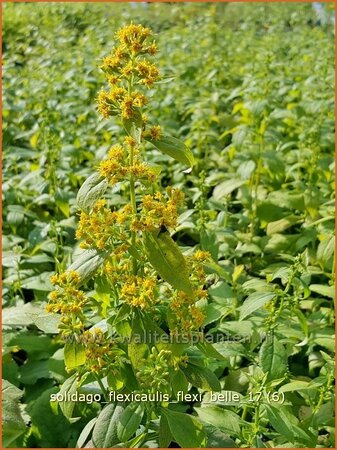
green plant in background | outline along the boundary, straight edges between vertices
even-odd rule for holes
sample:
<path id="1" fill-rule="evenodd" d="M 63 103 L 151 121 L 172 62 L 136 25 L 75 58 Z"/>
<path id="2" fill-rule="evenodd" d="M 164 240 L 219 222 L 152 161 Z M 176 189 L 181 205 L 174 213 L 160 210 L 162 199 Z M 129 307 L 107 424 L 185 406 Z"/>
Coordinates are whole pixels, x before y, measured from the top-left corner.
<path id="1" fill-rule="evenodd" d="M 123 4 L 5 4 L 3 9 L 3 177 L 3 208 L 4 444 L 8 447 L 53 447 L 116 446 L 249 447 L 334 447 L 333 357 L 334 353 L 334 131 L 334 26 L 328 19 L 334 5 L 326 4 L 326 22 L 320 24 L 310 3 L 150 4 L 146 6 Z M 130 21 L 154 30 L 160 53 L 132 55 L 121 48 L 107 57 L 103 53 L 111 41 L 111 31 Z M 173 279 L 165 258 L 188 268 Z M 147 393 L 149 401 L 111 397 L 112 393 L 126 395 Z M 173 337 L 184 328 L 191 341 L 179 345 Z M 109 120 L 98 121 L 95 100 L 99 91 L 99 109 Z M 142 50 L 157 51 L 149 35 Z M 210 342 L 189 342 L 208 337 Z M 94 69 L 95 60 L 105 71 Z M 100 90 L 106 77 L 108 88 Z"/>

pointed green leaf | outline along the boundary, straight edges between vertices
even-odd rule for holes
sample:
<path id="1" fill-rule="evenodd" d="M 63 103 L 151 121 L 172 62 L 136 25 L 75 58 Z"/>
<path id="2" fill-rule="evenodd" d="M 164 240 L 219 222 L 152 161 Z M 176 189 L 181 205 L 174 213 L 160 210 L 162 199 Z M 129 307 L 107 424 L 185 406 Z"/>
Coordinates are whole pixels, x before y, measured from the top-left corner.
<path id="1" fill-rule="evenodd" d="M 175 442 L 179 444 L 181 448 L 198 448 L 206 446 L 206 434 L 200 422 L 194 417 L 190 415 L 185 414 L 167 409 L 161 408 L 162 411 L 166 418 L 172 435 Z"/>
<path id="2" fill-rule="evenodd" d="M 273 405 L 265 405 L 267 413 L 267 417 L 274 429 L 292 443 L 296 443 L 299 442 L 304 444 L 310 448 L 316 448 L 316 438 L 308 432 L 310 431 L 305 431 L 298 425 L 299 423 L 298 419 L 290 412 L 287 406 L 283 405 L 271 406 Z"/>
<path id="3" fill-rule="evenodd" d="M 283 345 L 279 342 L 275 336 L 272 339 L 268 338 L 266 340 L 262 345 L 260 351 L 260 359 L 261 367 L 264 372 L 268 374 L 267 380 L 269 381 L 280 378 L 284 377 L 286 374 L 288 365 L 287 362 L 287 354 L 285 349 Z"/>
<path id="4" fill-rule="evenodd" d="M 125 410 L 121 416 L 117 428 L 117 435 L 121 442 L 125 442 L 130 439 L 137 430 L 141 422 L 144 412 L 144 405 L 141 403 L 134 403 L 127 406 Z"/>
<path id="5" fill-rule="evenodd" d="M 77 373 L 75 373 L 62 384 L 59 394 L 64 398 L 71 395 L 76 393 L 78 384 L 77 377 Z M 58 402 L 61 410 L 64 415 L 68 420 L 72 419 L 72 416 L 73 412 L 76 402 L 67 400 L 65 401 Z"/>
<path id="6" fill-rule="evenodd" d="M 81 432 L 76 444 L 76 448 L 82 448 L 86 443 L 97 420 L 97 418 L 95 417 L 89 421 L 86 425 Z"/>
<path id="7" fill-rule="evenodd" d="M 238 436 L 240 433 L 240 424 L 241 420 L 239 416 L 233 412 L 233 411 L 216 406 L 211 406 L 209 407 L 198 407 L 194 408 L 196 411 L 201 421 L 207 423 L 232 436 Z"/>
<path id="8" fill-rule="evenodd" d="M 196 365 L 192 364 L 188 364 L 186 368 L 182 369 L 187 378 L 190 383 L 195 386 L 205 390 L 212 391 L 221 391 L 221 386 L 218 379 L 214 373 L 210 370 L 208 368 L 200 367 Z"/>
<path id="9" fill-rule="evenodd" d="M 180 140 L 170 136 L 163 135 L 158 139 L 156 140 L 148 138 L 144 138 L 147 140 L 159 150 L 164 153 L 170 156 L 181 163 L 189 167 L 192 167 L 194 163 L 194 158 L 192 153 L 190 149 L 186 147 L 186 145 Z"/>
<path id="10" fill-rule="evenodd" d="M 117 433 L 117 428 L 121 417 L 125 409 L 125 407 L 119 404 L 108 404 L 100 413 L 95 424 L 93 431 L 92 439 L 94 444 L 96 448 L 110 448 L 114 446 L 120 442 Z"/>
<path id="11" fill-rule="evenodd" d="M 76 271 L 80 277 L 81 280 L 78 286 L 84 284 L 105 261 L 108 256 L 108 252 L 99 252 L 93 249 L 89 249 L 91 250 L 86 250 L 82 251 L 73 263 L 68 267 L 67 271 Z"/>
<path id="12" fill-rule="evenodd" d="M 108 187 L 108 183 L 107 179 L 103 178 L 99 173 L 94 173 L 84 182 L 79 190 L 77 195 L 76 202 L 79 208 L 84 211 L 88 213 L 97 200 L 101 198 L 106 191 Z"/>
<path id="13" fill-rule="evenodd" d="M 161 277 L 176 289 L 186 292 L 189 295 L 193 295 L 193 291 L 189 279 L 189 273 L 186 261 L 178 246 L 170 236 L 168 232 L 159 233 L 159 234 L 145 232 L 144 235 L 144 242 L 147 256 L 149 261 Z"/>
<path id="14" fill-rule="evenodd" d="M 3 441 L 2 442 L 4 447 L 12 447 L 16 439 L 26 431 L 26 425 L 22 416 L 19 404 L 20 399 L 23 394 L 23 392 L 6 380 L 2 380 L 2 437 Z"/>
<path id="15" fill-rule="evenodd" d="M 160 418 L 159 433 L 159 446 L 162 448 L 168 448 L 168 445 L 171 443 L 172 439 L 172 435 L 169 427 L 168 422 L 164 414 L 162 414 Z"/>
<path id="16" fill-rule="evenodd" d="M 74 341 L 75 342 L 68 342 L 66 343 L 64 349 L 64 356 L 65 364 L 68 369 L 72 369 L 80 366 L 84 364 L 86 360 L 85 352 L 85 348 L 81 345 L 78 343 Z"/>
<path id="17" fill-rule="evenodd" d="M 274 293 L 267 292 L 263 293 L 259 292 L 256 292 L 252 294 L 248 296 L 248 297 L 240 308 L 240 320 L 242 320 L 260 308 L 266 303 L 271 300 L 275 297 Z"/>

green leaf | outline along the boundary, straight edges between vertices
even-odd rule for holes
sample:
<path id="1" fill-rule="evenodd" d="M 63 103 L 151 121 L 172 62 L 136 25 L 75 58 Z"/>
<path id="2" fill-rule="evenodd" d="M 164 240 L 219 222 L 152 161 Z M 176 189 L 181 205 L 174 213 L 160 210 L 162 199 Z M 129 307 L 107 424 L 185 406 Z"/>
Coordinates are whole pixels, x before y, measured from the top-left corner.
<path id="1" fill-rule="evenodd" d="M 64 358 L 67 369 L 72 369 L 80 366 L 84 364 L 86 360 L 85 352 L 85 348 L 81 345 L 75 341 L 73 342 L 68 342 L 65 344 L 64 351 Z"/>
<path id="2" fill-rule="evenodd" d="M 125 442 L 132 437 L 132 436 L 137 430 L 141 422 L 144 412 L 144 405 L 140 403 L 134 403 L 127 406 L 120 418 L 117 428 L 117 435 L 121 442 Z"/>
<path id="3" fill-rule="evenodd" d="M 317 386 L 311 385 L 310 387 L 310 383 L 307 381 L 297 380 L 288 383 L 280 387 L 279 391 L 280 393 L 289 392 L 312 389 L 317 389 Z"/>
<path id="4" fill-rule="evenodd" d="M 78 258 L 68 267 L 67 271 L 76 271 L 80 277 L 80 282 L 78 286 L 80 286 L 86 282 L 94 273 L 105 261 L 108 256 L 108 253 L 102 252 L 98 252 L 93 249 L 85 250 L 81 252 Z"/>
<path id="5" fill-rule="evenodd" d="M 234 436 L 238 436 L 240 433 L 240 426 L 241 420 L 239 416 L 230 410 L 224 409 L 220 407 L 214 406 L 208 407 L 198 407 L 194 408 L 196 411 L 201 421 L 212 425 L 221 431 L 230 435 Z"/>
<path id="6" fill-rule="evenodd" d="M 129 119 L 123 119 L 123 123 L 124 127 L 128 134 L 134 138 L 136 140 L 137 144 L 140 144 L 141 140 L 142 126 L 142 116 L 139 110 L 135 110 L 134 113 L 133 117 Z"/>
<path id="7" fill-rule="evenodd" d="M 75 373 L 64 382 L 61 387 L 59 394 L 64 398 L 73 394 L 77 393 L 78 382 L 77 377 L 77 373 Z M 59 402 L 58 403 L 63 414 L 70 422 L 75 422 L 72 419 L 71 421 L 74 408 L 75 408 L 76 402 L 67 400 Z M 77 420 L 78 418 L 74 419 Z"/>
<path id="8" fill-rule="evenodd" d="M 167 409 L 161 408 L 162 413 L 164 414 L 166 418 L 172 435 L 175 442 L 179 444 L 181 448 L 200 448 L 206 446 L 206 434 L 203 427 L 199 421 L 194 417 L 189 415 Z"/>
<path id="9" fill-rule="evenodd" d="M 212 371 L 207 368 L 197 366 L 193 364 L 188 364 L 186 368 L 182 369 L 187 378 L 190 383 L 195 386 L 205 390 L 214 391 L 220 391 L 221 387 L 220 383 L 218 379 Z"/>
<path id="10" fill-rule="evenodd" d="M 283 405 L 271 406 L 273 405 L 264 405 L 267 412 L 267 417 L 274 429 L 292 443 L 300 442 L 313 449 L 316 445 L 315 438 L 307 432 L 301 429 L 298 425 L 298 420 L 289 410 L 287 406 Z"/>
<path id="11" fill-rule="evenodd" d="M 69 218 L 70 214 L 69 197 L 68 193 L 59 189 L 57 189 L 55 195 L 55 202 L 58 207 L 64 215 L 65 217 Z"/>
<path id="12" fill-rule="evenodd" d="M 41 448 L 67 448 L 71 434 L 72 435 L 75 425 L 69 426 L 69 423 L 63 414 L 55 414 L 51 407 L 50 399 L 52 394 L 57 394 L 58 388 L 55 387 L 44 391 L 39 397 L 28 403 L 27 407 L 27 411 L 30 415 L 33 426 L 31 428 L 31 432 L 35 439 L 37 439 Z"/>
<path id="13" fill-rule="evenodd" d="M 47 334 L 57 334 L 59 331 L 58 325 L 60 322 L 60 316 L 56 314 L 46 314 L 48 313 L 42 314 L 28 313 L 29 316 L 32 317 L 33 322 L 36 326 L 38 328 Z"/>
<path id="14" fill-rule="evenodd" d="M 161 277 L 176 289 L 181 290 L 192 296 L 193 292 L 191 284 L 189 280 L 189 270 L 185 259 L 178 246 L 170 236 L 168 232 L 164 232 L 158 234 L 146 232 L 144 235 L 144 243 L 148 260 Z"/>
<path id="15" fill-rule="evenodd" d="M 206 341 L 202 342 L 198 342 L 197 346 L 207 357 L 211 357 L 216 359 L 222 361 L 226 359 L 222 354 L 217 351 L 213 345 Z"/>
<path id="16" fill-rule="evenodd" d="M 299 220 L 298 216 L 292 215 L 287 217 L 268 223 L 267 230 L 267 235 L 271 235 L 275 233 L 279 233 L 284 231 L 289 228 L 293 225 L 297 223 Z"/>
<path id="17" fill-rule="evenodd" d="M 208 438 L 207 441 L 207 448 L 236 448 L 235 442 L 226 434 L 225 434 L 218 430 L 214 427 L 210 426 L 206 426 L 205 428 L 207 433 Z"/>
<path id="18" fill-rule="evenodd" d="M 26 431 L 26 425 L 22 416 L 19 404 L 20 399 L 23 394 L 23 392 L 6 380 L 2 380 L 2 443 L 5 448 L 10 447 L 12 443 L 14 443 L 16 439 Z"/>
<path id="19" fill-rule="evenodd" d="M 33 361 L 35 360 L 29 360 L 23 365 L 19 368 L 20 376 L 20 381 L 27 385 L 32 385 L 36 383 L 39 379 L 46 378 L 51 378 L 48 368 L 46 359 L 41 360 Z"/>
<path id="20" fill-rule="evenodd" d="M 188 389 L 188 382 L 183 372 L 179 369 L 179 370 L 174 372 L 173 376 L 171 378 L 171 385 L 174 393 L 177 397 L 178 392 L 182 392 L 186 393 Z"/>
<path id="21" fill-rule="evenodd" d="M 287 359 L 287 354 L 285 349 L 283 345 L 279 342 L 274 335 L 272 339 L 267 337 L 266 341 L 262 345 L 260 351 L 260 361 L 261 367 L 264 373 L 268 373 L 267 380 L 268 381 L 284 377 L 286 374 L 288 366 Z"/>
<path id="22" fill-rule="evenodd" d="M 111 390 L 116 391 L 120 389 L 124 386 L 124 377 L 122 373 L 117 369 L 112 370 L 114 371 L 109 371 L 107 375 L 107 381 L 108 385 Z"/>
<path id="23" fill-rule="evenodd" d="M 265 293 L 255 292 L 247 297 L 242 306 L 238 308 L 240 311 L 240 320 L 244 319 L 260 308 L 266 303 L 271 300 L 275 297 L 275 294 L 269 292 Z"/>
<path id="24" fill-rule="evenodd" d="M 58 381 L 62 382 L 69 377 L 65 369 L 64 358 L 64 349 L 60 348 L 49 358 L 47 364 L 50 375 Z"/>
<path id="25" fill-rule="evenodd" d="M 170 431 L 169 425 L 165 415 L 163 413 L 160 418 L 159 433 L 159 447 L 162 448 L 168 448 L 168 447 L 172 440 L 172 435 Z"/>
<path id="26" fill-rule="evenodd" d="M 162 135 L 159 139 L 155 140 L 146 137 L 145 139 L 148 141 L 163 153 L 168 155 L 183 164 L 189 167 L 192 167 L 194 163 L 194 158 L 192 153 L 190 149 L 186 147 L 186 145 L 180 140 L 170 136 Z"/>
<path id="27" fill-rule="evenodd" d="M 76 200 L 77 206 L 82 210 L 88 213 L 97 200 L 100 199 L 107 189 L 109 184 L 107 179 L 103 178 L 99 173 L 94 173 L 84 182 L 78 192 Z"/>
<path id="28" fill-rule="evenodd" d="M 309 287 L 310 291 L 313 292 L 317 293 L 320 295 L 334 299 L 335 297 L 335 291 L 334 286 L 330 286 L 318 284 L 311 284 Z"/>
<path id="29" fill-rule="evenodd" d="M 22 305 L 13 306 L 9 307 L 3 309 L 2 314 L 2 323 L 4 327 L 17 326 L 28 326 L 34 323 L 35 316 L 39 316 L 43 311 L 39 306 L 34 305 L 30 302 Z"/>
<path id="30" fill-rule="evenodd" d="M 117 433 L 117 428 L 121 417 L 124 411 L 124 406 L 117 404 L 108 404 L 100 413 L 98 417 L 93 430 L 92 439 L 94 444 L 96 448 L 110 448 L 120 442 Z"/>
<path id="31" fill-rule="evenodd" d="M 332 258 L 334 253 L 335 247 L 335 236 L 325 236 L 325 240 L 324 238 L 319 244 L 317 250 L 317 260 L 323 264 L 323 267 L 327 266 L 329 262 Z"/>
<path id="32" fill-rule="evenodd" d="M 81 432 L 80 436 L 79 436 L 76 444 L 76 448 L 82 448 L 86 443 L 95 424 L 97 420 L 97 418 L 95 417 L 89 421 L 86 425 Z"/>
<path id="33" fill-rule="evenodd" d="M 223 200 L 226 196 L 230 194 L 236 189 L 240 187 L 244 184 L 245 184 L 245 180 L 240 179 L 236 180 L 226 180 L 222 182 L 215 187 L 213 191 L 213 198 L 216 200 Z"/>
<path id="34" fill-rule="evenodd" d="M 142 321 L 141 315 L 136 311 L 132 323 L 132 335 L 130 341 L 128 345 L 128 355 L 133 367 L 137 369 L 142 367 L 143 363 L 142 359 L 147 359 L 149 351 L 148 344 L 146 344 L 146 329 Z"/>

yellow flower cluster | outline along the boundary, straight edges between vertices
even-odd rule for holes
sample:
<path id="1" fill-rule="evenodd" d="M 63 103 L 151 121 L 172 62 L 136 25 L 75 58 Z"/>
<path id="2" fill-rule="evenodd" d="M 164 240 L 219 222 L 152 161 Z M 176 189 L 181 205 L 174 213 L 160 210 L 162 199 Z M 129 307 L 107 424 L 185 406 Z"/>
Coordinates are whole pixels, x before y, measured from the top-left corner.
<path id="1" fill-rule="evenodd" d="M 141 51 L 147 51 L 146 47 L 144 47 L 144 43 L 147 38 L 151 35 L 151 30 L 141 25 L 137 25 L 132 23 L 129 25 L 125 26 L 118 30 L 116 36 L 124 49 L 130 50 L 135 53 L 139 53 Z"/>
<path id="2" fill-rule="evenodd" d="M 193 284 L 194 281 L 196 285 L 199 286 L 205 283 L 206 279 L 204 268 L 204 264 L 209 261 L 211 261 L 211 255 L 209 252 L 201 250 L 196 250 L 194 254 L 190 257 L 188 257 L 188 262 L 191 269 L 192 267 L 190 280 Z"/>
<path id="3" fill-rule="evenodd" d="M 139 78 L 139 82 L 147 86 L 147 87 L 151 87 L 156 80 L 158 79 L 159 75 L 159 71 L 155 65 L 151 63 L 150 63 L 146 60 L 144 59 L 140 61 L 135 65 L 135 71 Z"/>
<path id="4" fill-rule="evenodd" d="M 148 309 L 152 307 L 157 301 L 157 297 L 156 288 L 157 282 L 156 278 L 151 276 L 143 277 L 132 275 L 130 275 L 125 281 L 122 286 L 120 293 L 122 299 L 132 306 L 142 309 Z"/>
<path id="5" fill-rule="evenodd" d="M 187 333 L 191 331 L 199 329 L 202 325 L 204 321 L 205 317 L 201 310 L 195 305 L 196 298 L 189 296 L 183 291 L 176 291 L 173 295 L 169 305 L 170 309 L 173 313 L 174 321 L 173 325 L 170 330 L 172 334 L 181 333 Z M 199 295 L 207 296 L 207 292 L 200 289 Z"/>
<path id="6" fill-rule="evenodd" d="M 102 273 L 106 275 L 109 281 L 115 288 L 120 286 L 124 281 L 127 276 L 132 273 L 132 262 L 129 256 L 124 258 L 125 254 L 124 255 L 110 256 L 109 260 L 105 263 L 102 269 Z"/>
<path id="7" fill-rule="evenodd" d="M 101 114 L 104 118 L 108 118 L 111 115 L 116 115 L 120 111 L 122 118 L 129 119 L 133 117 L 135 109 L 143 107 L 147 103 L 147 99 L 144 95 L 137 91 L 130 93 L 123 87 L 117 87 L 113 86 L 109 92 L 103 90 L 99 92 L 98 97 L 98 109 Z M 109 77 L 108 81 L 110 85 L 115 81 L 115 77 Z"/>
<path id="8" fill-rule="evenodd" d="M 146 130 L 142 133 L 142 137 L 147 138 L 149 138 L 153 140 L 157 140 L 160 139 L 162 133 L 161 128 L 159 125 L 155 125 Z"/>
<path id="9" fill-rule="evenodd" d="M 121 28 L 116 35 L 119 42 L 118 46 L 113 48 L 111 54 L 104 58 L 101 68 L 106 74 L 108 82 L 110 87 L 110 91 L 101 91 L 98 96 L 98 109 L 104 118 L 109 118 L 109 116 L 120 114 L 123 119 L 131 119 L 147 102 L 147 98 L 141 93 L 137 91 L 131 91 L 131 86 L 129 83 L 132 77 L 133 83 L 151 87 L 155 81 L 159 79 L 159 71 L 156 66 L 140 56 L 146 54 L 153 56 L 158 51 L 154 42 L 147 44 L 147 39 L 151 34 L 151 30 L 140 25 L 131 24 Z"/>
<path id="10" fill-rule="evenodd" d="M 121 145 L 115 145 L 109 150 L 107 159 L 101 162 L 98 169 L 100 175 L 106 178 L 112 184 L 131 176 L 137 179 L 144 181 L 154 182 L 156 178 L 156 173 L 152 168 L 145 164 L 138 158 L 136 153 L 133 161 L 130 166 L 127 162 L 127 158 L 125 150 Z M 129 145 L 133 145 L 133 138 L 127 140 Z"/>
<path id="11" fill-rule="evenodd" d="M 48 313 L 61 313 L 61 323 L 59 327 L 62 331 L 64 335 L 73 332 L 76 334 L 83 330 L 84 326 L 84 320 L 83 309 L 88 303 L 88 299 L 82 290 L 77 289 L 76 285 L 80 282 L 80 276 L 74 271 L 71 271 L 51 276 L 51 282 L 58 287 L 49 294 L 49 301 L 45 308 Z"/>
<path id="12" fill-rule="evenodd" d="M 95 328 L 93 329 L 84 331 L 81 337 L 81 342 L 85 347 L 86 362 L 85 364 L 87 369 L 92 372 L 97 373 L 101 373 L 102 370 L 107 369 L 114 364 L 115 360 L 114 354 L 116 349 L 114 341 L 112 339 L 108 339 L 103 331 L 99 328 Z"/>
<path id="13" fill-rule="evenodd" d="M 202 287 L 206 280 L 206 276 L 203 264 L 211 259 L 210 253 L 202 250 L 197 250 L 192 256 L 188 258 L 188 263 L 191 270 L 190 280 L 194 288 L 193 297 L 182 291 L 175 291 L 170 302 L 170 309 L 173 313 L 174 321 L 173 327 L 171 330 L 172 333 L 186 333 L 200 328 L 204 321 L 205 317 L 201 310 L 195 305 L 196 301 L 207 298 L 208 296 L 207 290 Z"/>
<path id="14" fill-rule="evenodd" d="M 79 224 L 76 233 L 76 239 L 82 239 L 81 248 L 95 248 L 99 250 L 107 249 L 114 246 L 116 243 L 125 241 L 127 239 L 127 235 L 124 229 L 123 225 L 126 221 L 132 210 L 131 206 L 128 204 L 118 211 L 112 211 L 110 208 L 106 207 L 106 199 L 101 199 L 96 202 L 91 212 L 92 213 L 81 212 Z"/>
<path id="15" fill-rule="evenodd" d="M 184 204 L 184 196 L 183 192 L 176 188 L 167 187 L 167 200 L 165 199 L 162 193 L 158 192 L 153 195 L 148 194 L 143 196 L 140 206 L 140 214 L 136 217 L 134 217 L 131 223 L 131 229 L 135 231 L 151 231 L 158 230 L 160 227 L 173 228 L 177 227 L 178 209 Z"/>
<path id="16" fill-rule="evenodd" d="M 93 372 L 99 372 L 103 369 L 108 368 L 114 361 L 113 356 L 114 348 L 114 344 L 113 340 L 108 340 L 104 333 L 101 329 L 97 328 L 93 330 L 85 330 L 85 317 L 83 309 L 89 302 L 83 291 L 76 289 L 76 285 L 80 280 L 79 276 L 74 270 L 51 276 L 51 282 L 58 287 L 49 294 L 49 302 L 46 307 L 46 311 L 50 313 L 61 313 L 59 328 L 63 339 L 76 339 L 76 342 L 85 347 L 86 362 L 85 364 L 87 369 Z"/>
<path id="17" fill-rule="evenodd" d="M 172 352 L 168 350 L 162 350 L 158 353 L 157 349 L 154 347 L 152 347 L 151 352 L 148 359 L 142 359 L 141 361 L 140 368 L 137 372 L 137 377 L 141 383 L 142 387 L 151 392 L 161 391 L 162 392 L 170 392 L 170 385 L 169 380 L 170 374 L 169 369 L 171 364 L 172 356 Z"/>
<path id="18" fill-rule="evenodd" d="M 79 274 L 75 271 L 68 271 L 60 274 L 56 274 L 50 277 L 50 280 L 53 285 L 56 285 L 62 287 L 66 287 L 70 284 L 74 284 L 75 285 L 79 283 L 80 282 L 80 278 Z"/>

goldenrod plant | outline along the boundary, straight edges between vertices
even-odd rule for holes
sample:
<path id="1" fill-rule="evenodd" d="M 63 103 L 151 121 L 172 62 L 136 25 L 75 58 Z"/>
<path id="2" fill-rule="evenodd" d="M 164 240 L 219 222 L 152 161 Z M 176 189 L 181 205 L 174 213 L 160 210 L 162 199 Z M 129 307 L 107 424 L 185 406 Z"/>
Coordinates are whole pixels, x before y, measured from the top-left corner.
<path id="1" fill-rule="evenodd" d="M 151 420 L 156 420 L 161 415 L 160 408 L 164 409 L 172 436 L 176 434 L 176 422 L 188 420 L 195 436 L 190 445 L 206 445 L 206 435 L 194 418 L 168 409 L 168 403 L 176 398 L 177 391 L 188 392 L 188 382 L 202 388 L 218 390 L 220 386 L 215 376 L 207 368 L 195 365 L 186 352 L 194 336 L 200 337 L 205 316 L 198 304 L 207 301 L 206 275 L 204 265 L 212 260 L 209 253 L 199 249 L 186 257 L 170 235 L 177 226 L 179 213 L 184 207 L 184 194 L 180 189 L 169 186 L 162 190 L 160 183 L 160 166 L 149 164 L 146 159 L 147 143 L 172 157 L 187 167 L 193 166 L 193 154 L 179 139 L 165 135 L 159 124 L 151 124 L 145 112 L 150 99 L 143 93 L 161 79 L 160 71 L 150 59 L 156 54 L 157 48 L 149 28 L 131 23 L 121 28 L 116 35 L 117 44 L 101 64 L 109 87 L 98 93 L 98 112 L 108 121 L 112 116 L 121 122 L 125 133 L 121 143 L 115 143 L 109 150 L 105 159 L 98 164 L 97 171 L 81 187 L 77 200 L 81 209 L 76 236 L 84 253 L 65 272 L 51 276 L 51 282 L 56 286 L 49 296 L 47 312 L 60 314 L 60 337 L 65 341 L 64 354 L 66 367 L 78 389 L 91 374 L 99 384 L 103 399 L 109 402 L 111 392 L 144 394 L 142 403 L 123 403 L 123 418 L 132 416 L 133 425 L 121 418 L 125 426 L 108 446 L 122 442 L 125 446 L 138 429 L 145 413 L 147 426 L 135 439 L 139 442 L 146 441 L 151 428 Z M 118 184 L 129 191 L 129 201 L 122 205 L 110 205 L 110 192 Z M 189 438 L 178 432 L 175 440 L 183 446 Z M 82 291 L 82 286 L 94 282 L 94 293 Z M 96 313 L 104 318 L 104 327 L 94 323 Z M 114 415 L 116 406 L 113 401 L 107 408 Z M 167 425 L 163 417 L 160 429 Z M 100 441 L 93 441 L 96 446 L 101 447 Z M 106 409 L 101 411 L 105 418 Z"/>

